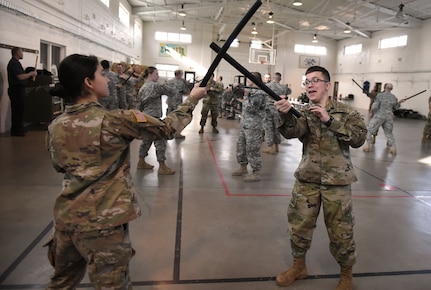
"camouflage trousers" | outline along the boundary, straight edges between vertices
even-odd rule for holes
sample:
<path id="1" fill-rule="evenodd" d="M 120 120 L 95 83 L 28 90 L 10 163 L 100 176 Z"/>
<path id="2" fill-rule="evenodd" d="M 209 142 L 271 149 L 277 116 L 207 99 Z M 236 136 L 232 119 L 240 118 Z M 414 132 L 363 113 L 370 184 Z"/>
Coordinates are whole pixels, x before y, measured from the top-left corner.
<path id="1" fill-rule="evenodd" d="M 367 129 L 368 129 L 367 136 L 367 142 L 370 144 L 372 140 L 372 135 L 377 135 L 378 130 L 381 125 L 382 127 L 385 135 L 387 139 L 387 146 L 391 146 L 395 144 L 395 138 L 393 132 L 393 117 L 389 117 L 373 116 L 369 122 Z"/>
<path id="2" fill-rule="evenodd" d="M 348 267 L 354 265 L 356 261 L 356 248 L 353 233 L 354 218 L 352 210 L 351 189 L 351 185 L 335 186 L 301 182 L 297 180 L 294 186 L 291 199 L 287 213 L 289 227 L 288 229 L 291 241 L 292 255 L 297 258 L 305 256 L 311 245 L 313 232 L 316 226 L 316 221 L 319 215 L 321 205 L 323 209 L 324 220 L 329 238 L 330 242 L 329 246 L 331 253 L 339 265 Z"/>
<path id="3" fill-rule="evenodd" d="M 423 141 L 431 142 L 431 111 L 428 115 L 426 123 L 423 130 Z"/>
<path id="4" fill-rule="evenodd" d="M 245 165 L 250 164 L 254 172 L 259 172 L 262 167 L 261 154 L 262 132 L 262 128 L 251 129 L 247 129 L 241 128 L 239 132 L 236 151 L 237 160 L 240 165 Z"/>
<path id="5" fill-rule="evenodd" d="M 278 130 L 277 127 L 280 121 L 280 118 L 278 113 L 274 106 L 273 108 L 267 108 L 265 111 L 264 128 L 265 136 L 265 140 L 268 147 L 270 147 L 274 145 L 275 144 L 280 144 L 281 142 L 281 135 Z"/>
<path id="6" fill-rule="evenodd" d="M 202 107 L 200 125 L 202 127 L 204 127 L 206 123 L 209 111 L 210 113 L 211 111 L 211 124 L 213 127 L 217 127 L 218 123 L 217 120 L 219 113 L 219 107 L 218 109 L 219 104 L 213 104 L 203 103 Z"/>
<path id="7" fill-rule="evenodd" d="M 134 253 L 129 237 L 129 233 L 126 225 L 103 230 L 79 233 L 55 231 L 53 238 L 49 243 L 48 257 L 55 270 L 46 289 L 75 289 L 84 276 L 87 268 L 90 280 L 95 289 L 100 290 L 117 290 L 132 289 L 132 286 L 129 275 L 129 262 Z"/>
<path id="8" fill-rule="evenodd" d="M 157 161 L 160 162 L 164 162 L 166 159 L 166 155 L 165 157 L 166 152 L 167 140 L 156 140 L 154 141 L 142 141 L 140 146 L 139 153 L 139 157 L 142 158 L 148 156 L 148 152 L 153 142 L 156 149 L 156 153 Z"/>

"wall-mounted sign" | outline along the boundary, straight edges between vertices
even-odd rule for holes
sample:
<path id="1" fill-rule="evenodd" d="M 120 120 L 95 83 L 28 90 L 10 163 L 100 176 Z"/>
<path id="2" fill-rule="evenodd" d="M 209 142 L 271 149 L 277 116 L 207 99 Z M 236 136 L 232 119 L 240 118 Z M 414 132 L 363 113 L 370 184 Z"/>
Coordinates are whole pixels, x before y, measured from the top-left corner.
<path id="1" fill-rule="evenodd" d="M 181 45 L 165 43 L 160 43 L 159 52 L 159 56 L 165 57 L 174 56 L 175 53 L 177 56 L 184 57 L 187 55 L 187 46 L 185 45 Z"/>

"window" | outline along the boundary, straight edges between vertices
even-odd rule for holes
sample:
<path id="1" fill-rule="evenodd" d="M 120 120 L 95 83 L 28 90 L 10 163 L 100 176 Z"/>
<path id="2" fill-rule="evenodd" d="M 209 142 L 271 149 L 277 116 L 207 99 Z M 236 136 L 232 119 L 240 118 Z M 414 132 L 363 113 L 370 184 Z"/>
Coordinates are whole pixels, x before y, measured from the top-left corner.
<path id="1" fill-rule="evenodd" d="M 43 67 L 43 69 L 45 69 L 52 72 L 54 76 L 56 76 L 57 68 L 60 62 L 65 56 L 65 50 L 64 46 L 62 46 L 55 44 L 47 42 L 41 42 L 40 45 L 40 63 L 42 63 Z"/>
<path id="2" fill-rule="evenodd" d="M 105 6 L 109 8 L 109 0 L 100 0 Z"/>
<path id="3" fill-rule="evenodd" d="M 155 40 L 160 41 L 166 42 L 185 43 L 192 43 L 192 38 L 191 34 L 187 34 L 175 33 L 164 32 L 156 31 L 155 34 Z"/>
<path id="4" fill-rule="evenodd" d="M 166 80 L 175 77 L 174 71 L 175 72 L 179 67 L 178 65 L 160 64 L 156 64 L 155 68 L 156 67 L 158 71 L 159 77 L 164 79 Z"/>
<path id="5" fill-rule="evenodd" d="M 407 45 L 407 35 L 403 35 L 401 36 L 383 39 L 380 40 L 379 45 L 379 49 L 383 49 L 396 47 L 405 46 Z"/>
<path id="6" fill-rule="evenodd" d="M 296 53 L 304 53 L 318 55 L 325 55 L 327 54 L 327 50 L 326 47 L 320 46 L 309 45 L 295 44 L 294 51 Z"/>
<path id="7" fill-rule="evenodd" d="M 123 23 L 125 26 L 129 28 L 130 24 L 130 18 L 128 10 L 125 8 L 123 4 L 119 3 L 119 16 L 121 23 Z"/>
<path id="8" fill-rule="evenodd" d="M 361 52 L 362 52 L 362 44 L 357 44 L 355 45 L 345 46 L 344 49 L 344 54 L 346 55 L 357 54 Z"/>
<path id="9" fill-rule="evenodd" d="M 261 47 L 262 49 L 262 41 L 258 40 L 252 40 L 251 42 L 251 46 L 249 47 L 254 48 L 260 49 Z"/>

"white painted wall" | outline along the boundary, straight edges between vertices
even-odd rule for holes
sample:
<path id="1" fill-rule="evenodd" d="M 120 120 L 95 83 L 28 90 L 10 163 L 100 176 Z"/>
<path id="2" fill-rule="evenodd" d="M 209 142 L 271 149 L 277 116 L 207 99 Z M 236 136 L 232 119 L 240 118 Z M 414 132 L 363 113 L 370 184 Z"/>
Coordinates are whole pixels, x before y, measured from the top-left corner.
<path id="1" fill-rule="evenodd" d="M 60 1 L 45 0 L 38 1 L 30 0 L 8 0 L 11 10 L 0 6 L 0 44 L 15 46 L 36 50 L 40 50 L 40 41 L 47 41 L 66 47 L 66 55 L 77 53 L 88 55 L 95 55 L 101 59 L 106 59 L 114 62 L 127 61 L 133 58 L 135 63 L 140 63 L 142 51 L 142 36 L 136 37 L 134 33 L 134 27 L 135 19 L 131 18 L 130 29 L 120 23 L 118 17 L 118 0 L 111 0 L 109 9 L 98 0 L 87 0 L 61 1 L 64 4 L 59 4 Z M 10 111 L 9 98 L 7 94 L 7 75 L 6 68 L 11 56 L 10 49 L 0 48 L 0 72 L 3 78 L 3 89 L 0 102 L 0 132 L 10 131 Z M 34 67 L 36 55 L 31 53 L 24 52 L 24 57 L 21 61 L 23 67 Z M 130 7 L 127 1 L 121 0 L 126 7 Z M 43 69 L 42 64 L 38 63 L 38 69 Z M 101 29 L 102 24 L 108 28 Z M 138 23 L 142 24 L 141 20 L 137 19 Z M 112 29 L 115 33 L 111 36 Z M 16 11 L 25 12 L 23 14 Z"/>
<path id="2" fill-rule="evenodd" d="M 371 39 L 357 38 L 341 41 L 338 44 L 337 52 L 336 69 L 333 74 L 335 79 L 339 81 L 340 85 L 339 93 L 341 93 L 345 96 L 350 93 L 354 94 L 354 100 L 350 104 L 357 108 L 368 109 L 369 103 L 369 99 L 352 80 L 353 79 L 361 85 L 367 80 L 371 83 L 371 89 L 376 81 L 383 84 L 389 82 L 393 84 L 394 88 L 392 92 L 399 100 L 424 90 L 428 91 L 411 99 L 402 104 L 402 108 L 411 109 L 415 110 L 426 116 L 428 113 L 428 98 L 431 94 L 430 88 L 431 76 L 431 60 L 429 53 L 431 45 L 431 41 L 429 37 L 431 30 L 431 21 L 429 20 L 424 23 L 423 28 L 414 30 L 406 29 L 395 29 L 392 31 L 373 33 Z M 408 43 L 406 47 L 393 48 L 378 50 L 378 44 L 380 39 L 403 35 L 408 34 Z M 343 50 L 346 45 L 358 44 L 363 43 L 363 53 L 356 55 L 344 55 Z"/>

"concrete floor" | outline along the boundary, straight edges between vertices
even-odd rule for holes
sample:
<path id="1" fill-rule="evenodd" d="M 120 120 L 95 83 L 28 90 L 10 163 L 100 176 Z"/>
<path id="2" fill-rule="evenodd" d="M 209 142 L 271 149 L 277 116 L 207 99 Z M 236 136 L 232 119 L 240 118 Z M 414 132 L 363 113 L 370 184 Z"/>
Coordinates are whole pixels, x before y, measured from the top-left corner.
<path id="1" fill-rule="evenodd" d="M 243 290 L 282 289 L 274 283 L 275 276 L 289 266 L 291 261 L 286 212 L 294 180 L 293 174 L 301 157 L 301 145 L 298 140 L 284 140 L 277 156 L 263 154 L 263 168 L 260 182 L 244 183 L 241 178 L 230 176 L 238 167 L 235 156 L 238 127 L 238 120 L 219 119 L 219 134 L 211 134 L 210 119 L 207 124 L 208 133 L 198 134 L 200 111 L 198 106 L 193 122 L 182 132 L 188 137 L 182 141 L 168 141 L 167 164 L 178 171 L 173 176 L 158 176 L 156 170 L 136 170 L 139 141 L 132 142 L 132 172 L 144 216 L 131 223 L 131 238 L 137 253 L 130 265 L 134 289 L 147 290 L 223 290 L 228 289 Z M 372 290 L 401 289 L 418 290 L 431 289 L 431 149 L 423 148 L 420 142 L 425 121 L 420 120 L 395 119 L 395 132 L 399 154 L 393 158 L 388 152 L 383 131 L 379 133 L 374 151 L 366 154 L 360 149 L 351 149 L 352 158 L 359 181 L 353 184 L 354 213 L 356 218 L 355 234 L 359 259 L 354 268 L 354 289 Z M 52 230 L 52 211 L 54 200 L 61 187 L 62 176 L 54 171 L 44 146 L 44 130 L 30 129 L 26 137 L 11 137 L 6 134 L 0 137 L 0 256 L 0 289 L 43 289 L 53 271 L 46 258 L 46 249 L 41 246 Z M 309 277 L 292 285 L 288 289 L 316 290 L 335 289 L 338 279 L 339 268 L 329 252 L 329 243 L 323 221 L 321 217 L 314 235 L 312 247 L 307 256 Z M 87 276 L 78 289 L 92 289 Z M 154 146 L 150 150 L 150 163 L 156 164 Z"/>

